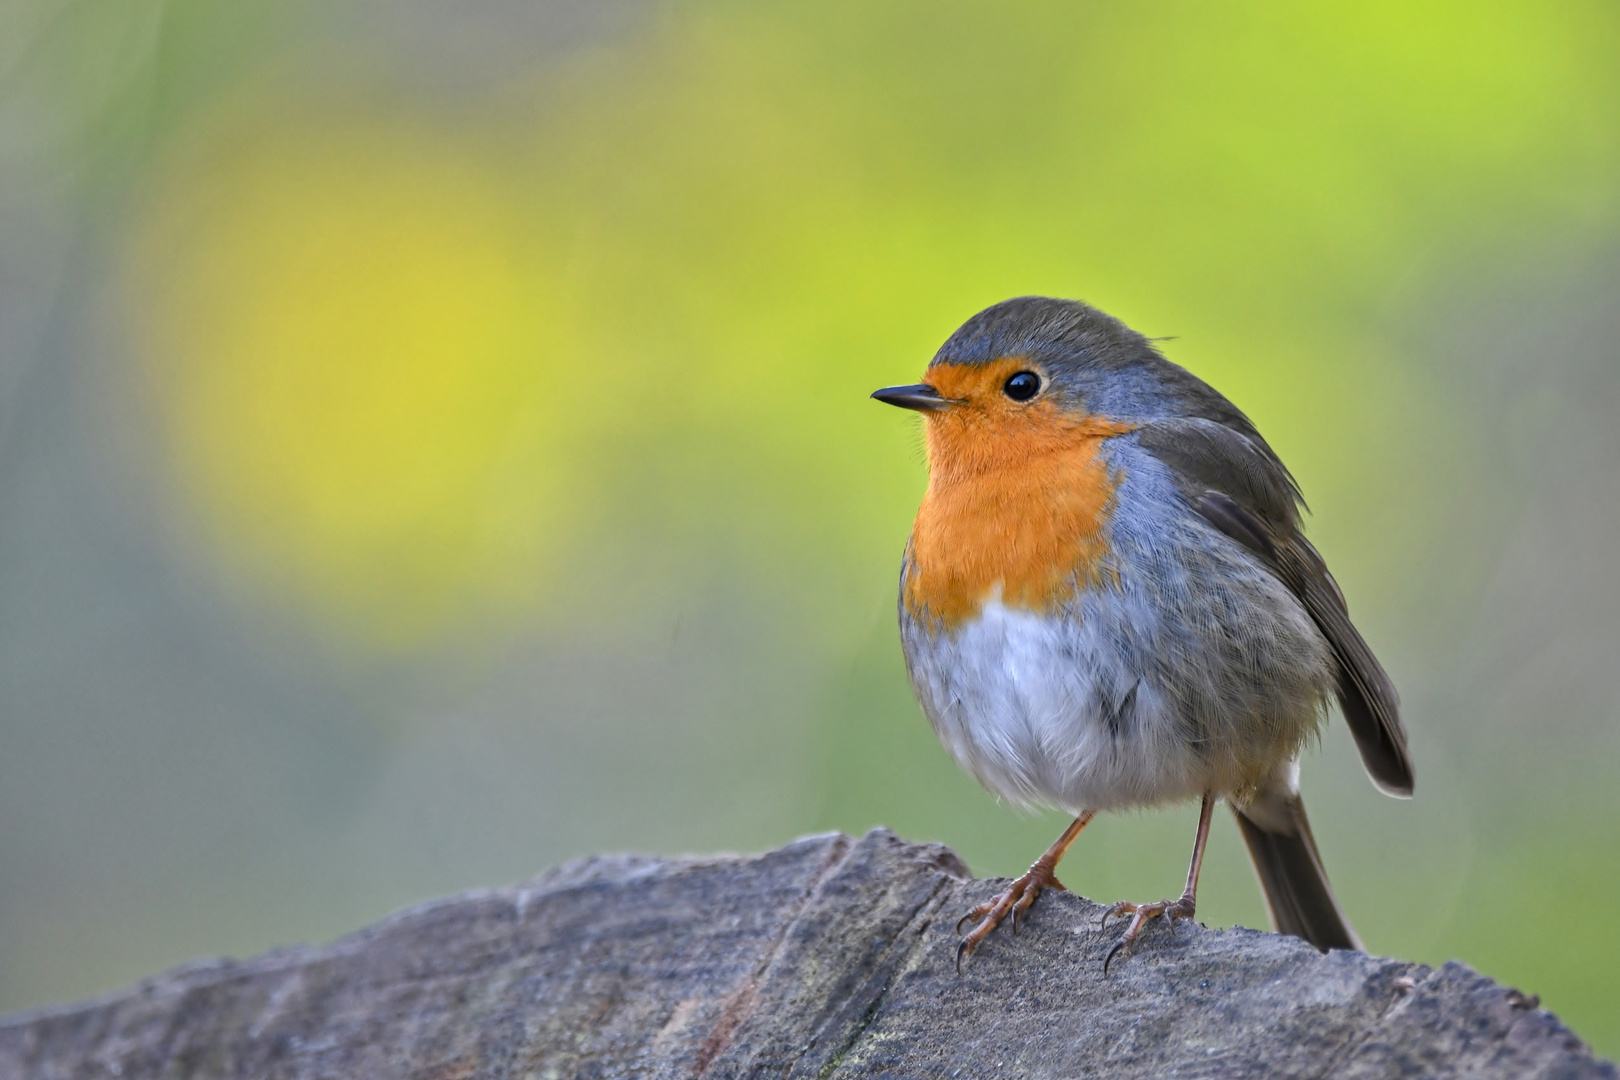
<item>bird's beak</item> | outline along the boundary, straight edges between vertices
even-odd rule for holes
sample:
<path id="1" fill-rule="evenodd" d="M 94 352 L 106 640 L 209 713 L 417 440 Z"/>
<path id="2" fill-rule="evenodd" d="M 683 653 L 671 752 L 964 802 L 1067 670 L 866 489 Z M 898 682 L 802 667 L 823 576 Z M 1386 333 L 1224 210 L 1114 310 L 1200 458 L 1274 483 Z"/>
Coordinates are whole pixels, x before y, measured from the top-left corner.
<path id="1" fill-rule="evenodd" d="M 914 384 L 882 388 L 872 393 L 870 397 L 885 403 L 904 408 L 922 411 L 934 411 L 946 408 L 953 403 L 951 399 L 943 398 L 936 389 L 926 384 Z"/>

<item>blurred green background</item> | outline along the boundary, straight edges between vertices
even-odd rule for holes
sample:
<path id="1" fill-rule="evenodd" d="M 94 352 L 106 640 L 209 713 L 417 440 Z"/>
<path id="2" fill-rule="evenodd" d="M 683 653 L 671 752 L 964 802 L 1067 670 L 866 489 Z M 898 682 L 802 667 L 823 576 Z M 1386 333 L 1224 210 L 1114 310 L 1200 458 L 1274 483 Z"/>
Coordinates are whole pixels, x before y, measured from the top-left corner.
<path id="1" fill-rule="evenodd" d="M 26 0 L 0 8 L 0 1010 L 90 994 L 187 958 L 333 937 L 412 901 L 510 881 L 590 850 L 759 850 L 808 831 L 883 825 L 956 847 L 982 875 L 1016 873 L 1061 826 L 999 807 L 950 764 L 909 698 L 892 615 L 898 557 L 925 480 L 915 420 L 866 400 L 877 385 L 913 381 L 948 332 L 981 306 L 1024 292 L 1082 297 L 1126 319 L 1248 411 L 1299 476 L 1314 512 L 1310 529 L 1403 692 L 1420 783 L 1412 803 L 1377 795 L 1338 724 L 1304 766 L 1316 831 L 1341 896 L 1373 951 L 1438 962 L 1454 956 L 1542 998 L 1603 1053 L 1620 1054 L 1620 809 L 1613 792 L 1620 761 L 1620 198 L 1620 15 L 1611 3 L 768 3 Z M 1160 897 L 1179 886 L 1196 815 L 1191 806 L 1100 822 L 1065 864 L 1070 886 L 1102 899 Z M 1199 911 L 1212 925 L 1266 921 L 1236 829 L 1219 817 Z"/>

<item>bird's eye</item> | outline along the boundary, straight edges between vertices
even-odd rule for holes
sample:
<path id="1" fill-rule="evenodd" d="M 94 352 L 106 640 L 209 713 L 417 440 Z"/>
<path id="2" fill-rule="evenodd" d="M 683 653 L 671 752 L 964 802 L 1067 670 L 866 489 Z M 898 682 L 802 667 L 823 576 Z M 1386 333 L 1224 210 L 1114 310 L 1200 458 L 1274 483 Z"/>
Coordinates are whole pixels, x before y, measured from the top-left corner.
<path id="1" fill-rule="evenodd" d="M 1031 399 L 1041 389 L 1041 381 L 1038 375 L 1031 371 L 1021 371 L 1010 376 L 1004 385 L 1004 393 L 1013 400 L 1022 402 Z"/>

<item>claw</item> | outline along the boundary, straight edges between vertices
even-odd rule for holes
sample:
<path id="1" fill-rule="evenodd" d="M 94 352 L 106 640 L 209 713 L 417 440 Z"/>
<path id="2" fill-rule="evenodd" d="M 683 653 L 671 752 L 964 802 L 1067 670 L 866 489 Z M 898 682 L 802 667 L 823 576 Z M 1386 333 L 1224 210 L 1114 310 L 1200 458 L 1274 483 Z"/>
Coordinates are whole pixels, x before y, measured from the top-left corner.
<path id="1" fill-rule="evenodd" d="M 999 896 L 996 901 L 992 901 L 980 904 L 974 907 L 960 919 L 956 925 L 956 933 L 960 936 L 962 924 L 972 921 L 975 921 L 992 913 L 1001 899 Z"/>
<path id="2" fill-rule="evenodd" d="M 978 905 L 957 922 L 957 931 L 960 935 L 962 925 L 978 919 L 978 925 L 967 933 L 958 949 L 958 971 L 962 956 L 970 956 L 981 942 L 1010 915 L 1013 934 L 1018 932 L 1021 917 L 1034 902 L 1043 888 L 1052 887 L 1051 870 L 1037 863 L 1029 872 L 1010 883 L 1006 889 L 991 901 Z"/>
<path id="3" fill-rule="evenodd" d="M 1199 823 L 1185 889 L 1180 898 L 1174 901 L 1166 900 L 1140 905 L 1125 901 L 1118 902 L 1105 911 L 1099 923 L 1099 931 L 1105 929 L 1109 918 L 1116 914 L 1132 913 L 1132 919 L 1118 941 L 1112 946 L 1104 958 L 1103 973 L 1106 978 L 1112 959 L 1121 952 L 1132 948 L 1148 921 L 1162 916 L 1169 925 L 1170 934 L 1174 936 L 1174 923 L 1177 918 L 1192 918 L 1196 911 L 1196 891 L 1199 873 L 1208 836 L 1212 810 L 1216 797 L 1211 793 L 1206 793 L 1202 801 Z"/>
<path id="4" fill-rule="evenodd" d="M 1099 922 L 1099 931 L 1105 930 L 1107 922 L 1111 917 L 1134 914 L 1137 909 L 1137 905 L 1123 900 L 1108 907 L 1103 913 Z"/>
<path id="5" fill-rule="evenodd" d="M 1175 920 L 1179 918 L 1192 918 L 1195 913 L 1194 901 L 1190 896 L 1184 895 L 1178 901 L 1167 900 L 1141 905 L 1123 901 L 1115 904 L 1104 913 L 1103 925 L 1110 915 L 1130 913 L 1134 916 L 1121 937 L 1105 956 L 1103 972 L 1106 977 L 1112 959 L 1121 951 L 1132 948 L 1145 927 L 1150 921 L 1161 917 L 1168 924 L 1169 932 L 1173 937 Z"/>
<path id="6" fill-rule="evenodd" d="M 1112 958 L 1127 946 L 1125 941 L 1122 937 L 1118 942 L 1116 942 L 1106 955 L 1103 966 L 1103 976 L 1107 976 Z"/>
<path id="7" fill-rule="evenodd" d="M 972 955 L 977 946 L 1011 913 L 1012 919 L 1012 933 L 1017 934 L 1021 916 L 1035 901 L 1044 888 L 1066 891 L 1055 875 L 1054 868 L 1072 842 L 1094 815 L 1094 811 L 1086 810 L 1078 815 L 1055 843 L 1029 869 L 992 900 L 977 906 L 957 921 L 956 932 L 960 935 L 964 924 L 978 919 L 978 924 L 959 943 L 956 956 L 956 968 L 960 974 L 962 957 Z"/>

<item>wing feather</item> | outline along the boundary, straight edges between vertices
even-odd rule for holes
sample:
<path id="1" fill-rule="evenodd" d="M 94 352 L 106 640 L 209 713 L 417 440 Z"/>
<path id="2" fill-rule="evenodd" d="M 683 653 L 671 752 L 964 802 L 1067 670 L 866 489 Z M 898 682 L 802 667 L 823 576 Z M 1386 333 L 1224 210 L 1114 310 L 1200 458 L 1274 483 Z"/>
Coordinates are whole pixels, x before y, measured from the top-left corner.
<path id="1" fill-rule="evenodd" d="M 1244 420 L 1245 432 L 1209 418 L 1160 421 L 1139 429 L 1139 444 L 1170 468 L 1190 506 L 1218 530 L 1248 550 L 1293 592 L 1328 642 L 1339 668 L 1337 696 L 1368 773 L 1384 792 L 1402 797 L 1412 795 L 1414 780 L 1397 694 L 1389 677 L 1350 620 L 1344 598 L 1321 557 L 1300 531 L 1300 497 L 1296 483 L 1274 453 Z"/>

